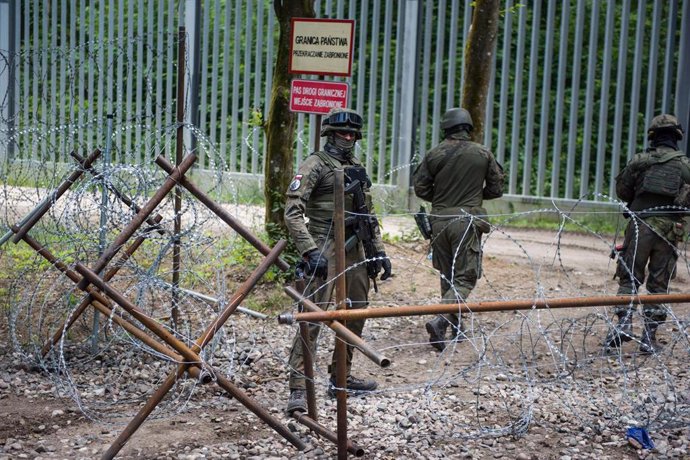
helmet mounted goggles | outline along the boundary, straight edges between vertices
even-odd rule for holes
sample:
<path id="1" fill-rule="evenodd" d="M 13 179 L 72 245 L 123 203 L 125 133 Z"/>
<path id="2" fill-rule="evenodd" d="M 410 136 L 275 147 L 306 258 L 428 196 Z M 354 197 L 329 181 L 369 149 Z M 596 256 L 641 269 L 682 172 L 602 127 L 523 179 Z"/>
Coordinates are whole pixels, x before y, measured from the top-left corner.
<path id="1" fill-rule="evenodd" d="M 345 127 L 349 126 L 357 129 L 361 129 L 363 124 L 362 118 L 359 114 L 352 112 L 344 111 L 332 113 L 324 121 L 324 123 L 334 127 L 334 128 Z"/>

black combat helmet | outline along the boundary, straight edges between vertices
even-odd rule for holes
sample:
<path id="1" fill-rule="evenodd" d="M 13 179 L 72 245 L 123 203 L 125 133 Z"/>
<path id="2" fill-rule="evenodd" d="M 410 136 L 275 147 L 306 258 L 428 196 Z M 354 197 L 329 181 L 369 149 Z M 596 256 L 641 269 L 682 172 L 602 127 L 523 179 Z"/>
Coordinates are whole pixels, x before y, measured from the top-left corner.
<path id="1" fill-rule="evenodd" d="M 441 129 L 445 130 L 449 130 L 449 129 L 459 125 L 467 125 L 471 131 L 473 128 L 473 124 L 472 119 L 470 113 L 466 109 L 462 108 L 452 108 L 447 110 L 442 117 L 440 124 Z"/>
<path id="2" fill-rule="evenodd" d="M 675 116 L 670 114 L 662 114 L 653 118 L 648 129 L 648 139 L 653 139 L 657 136 L 658 132 L 662 132 L 665 131 L 673 133 L 679 140 L 682 140 L 684 136 L 684 132 L 682 127 Z"/>
<path id="3" fill-rule="evenodd" d="M 357 140 L 362 138 L 361 130 L 363 122 L 363 119 L 356 111 L 345 108 L 335 108 L 330 110 L 323 120 L 322 123 L 320 135 L 323 136 L 327 136 L 329 132 L 342 131 L 351 132 L 355 134 Z"/>

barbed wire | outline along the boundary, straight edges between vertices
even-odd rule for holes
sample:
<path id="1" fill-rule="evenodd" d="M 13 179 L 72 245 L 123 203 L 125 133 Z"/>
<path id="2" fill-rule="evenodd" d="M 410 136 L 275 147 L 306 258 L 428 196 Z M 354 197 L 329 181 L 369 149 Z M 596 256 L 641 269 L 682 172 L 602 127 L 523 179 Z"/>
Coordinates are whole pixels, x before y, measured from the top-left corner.
<path id="1" fill-rule="evenodd" d="M 668 307 L 669 317 L 662 327 L 663 349 L 650 355 L 638 354 L 639 336 L 613 352 L 602 347 L 603 338 L 614 324 L 609 307 L 465 314 L 465 329 L 440 353 L 432 353 L 422 324 L 428 317 L 387 318 L 368 320 L 363 339 L 412 369 L 378 370 L 358 355 L 356 368 L 385 376 L 387 381 L 366 399 L 388 417 L 386 421 L 401 438 L 472 439 L 525 435 L 535 424 L 555 428 L 587 427 L 597 432 L 636 424 L 656 431 L 689 425 L 690 407 L 687 362 L 690 346 L 688 305 Z M 51 193 L 79 164 L 54 162 L 73 150 L 85 157 L 103 143 L 82 141 L 80 131 L 101 129 L 104 120 L 98 116 L 71 118 L 53 125 L 43 120 L 12 132 L 8 139 L 24 152 L 0 163 L 1 227 L 3 234 L 47 199 L 52 205 L 29 234 L 72 271 L 77 263 L 92 264 L 136 214 L 118 193 L 141 208 L 159 188 L 167 175 L 153 163 L 158 155 L 172 156 L 179 124 L 161 118 L 172 109 L 165 104 L 144 114 L 131 112 L 114 97 L 108 101 L 115 114 L 125 114 L 113 129 L 113 163 L 105 164 L 102 155 L 59 200 Z M 89 419 L 118 425 L 155 391 L 167 374 L 181 362 L 142 341 L 116 324 L 120 317 L 144 327 L 117 305 L 95 325 L 92 308 L 68 327 L 85 295 L 71 280 L 25 244 L 6 241 L 0 249 L 0 294 L 6 304 L 8 340 L 16 357 L 27 366 L 46 372 L 60 395 L 70 397 Z M 115 288 L 178 339 L 191 346 L 232 297 L 261 256 L 190 193 L 180 186 L 181 206 L 177 211 L 171 193 L 154 212 L 162 217 L 157 227 L 143 226 L 128 240 L 145 239 L 112 280 Z M 480 216 L 465 213 L 443 217 L 485 222 L 491 229 L 482 239 L 484 275 L 469 299 L 459 300 L 458 309 L 469 301 L 531 299 L 535 302 L 564 297 L 608 296 L 618 287 L 613 277 L 616 265 L 608 256 L 615 244 L 612 236 L 594 229 L 586 220 L 595 213 L 608 217 L 628 210 L 621 202 L 604 195 L 583 196 L 564 210 L 557 202 L 537 210 Z M 200 353 L 204 366 L 211 366 L 247 388 L 256 389 L 286 377 L 290 340 L 296 329 L 278 325 L 273 315 L 266 320 L 234 315 Z M 408 228 L 393 233 L 388 251 L 401 292 L 384 283 L 369 302 L 376 307 L 438 303 L 442 278 L 428 258 L 429 245 Z M 197 140 L 195 153 L 208 159 L 208 169 L 193 172 L 188 177 L 246 226 L 261 234 L 263 209 L 242 204 L 237 184 L 226 175 L 228 161 L 217 146 L 195 126 L 184 124 Z M 179 380 L 169 398 L 160 405 L 153 416 L 165 417 L 185 410 L 211 394 L 210 387 L 192 378 Z M 548 215 L 560 225 L 537 243 L 513 225 L 516 221 Z M 327 389 L 330 377 L 325 366 L 334 336 L 325 327 L 321 334 L 314 381 L 320 391 Z M 690 273 L 685 244 L 679 248 L 674 290 Z M 393 203 L 383 203 L 378 219 L 414 221 L 411 213 L 387 213 Z M 266 300 L 273 308 L 298 309 L 293 301 L 283 294 Z M 172 285 L 172 248 L 180 250 L 179 286 Z M 63 334 L 48 354 L 41 353 L 46 341 L 58 331 Z M 612 210 L 595 212 L 585 205 L 589 201 L 604 201 Z M 573 251 L 602 260 L 596 271 Z M 63 55 L 72 66 L 81 49 Z M 401 165 L 388 172 L 387 177 L 413 165 Z M 174 232 L 174 219 L 181 218 L 182 230 Z M 663 208 L 667 211 L 686 213 L 686 208 Z M 643 324 L 642 314 L 635 313 L 635 324 Z M 492 247 L 501 247 L 505 254 L 492 252 Z M 182 321 L 173 325 L 175 310 Z M 248 134 L 243 140 L 253 153 Z M 332 275 L 331 284 L 346 272 Z M 155 93 L 149 82 L 146 94 Z M 287 378 L 282 392 L 287 399 Z M 122 136 L 132 130 L 139 136 Z M 129 43 L 111 43 L 120 48 Z M 111 52 L 102 47 L 96 53 Z"/>

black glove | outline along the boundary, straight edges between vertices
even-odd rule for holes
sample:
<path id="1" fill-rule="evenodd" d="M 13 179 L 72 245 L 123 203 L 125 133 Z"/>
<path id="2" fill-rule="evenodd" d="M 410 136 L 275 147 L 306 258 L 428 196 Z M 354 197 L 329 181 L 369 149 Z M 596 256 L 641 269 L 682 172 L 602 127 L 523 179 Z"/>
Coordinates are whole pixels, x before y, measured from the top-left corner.
<path id="1" fill-rule="evenodd" d="M 391 277 L 392 271 L 392 266 L 390 260 L 384 251 L 379 251 L 376 255 L 378 259 L 377 262 L 377 273 L 381 269 L 383 269 L 383 273 L 380 277 L 381 280 L 385 280 Z"/>
<path id="2" fill-rule="evenodd" d="M 313 250 L 304 256 L 305 267 L 304 268 L 306 275 L 311 276 L 320 277 L 326 279 L 328 272 L 328 261 L 322 254 L 320 250 L 316 249 L 317 250 Z"/>

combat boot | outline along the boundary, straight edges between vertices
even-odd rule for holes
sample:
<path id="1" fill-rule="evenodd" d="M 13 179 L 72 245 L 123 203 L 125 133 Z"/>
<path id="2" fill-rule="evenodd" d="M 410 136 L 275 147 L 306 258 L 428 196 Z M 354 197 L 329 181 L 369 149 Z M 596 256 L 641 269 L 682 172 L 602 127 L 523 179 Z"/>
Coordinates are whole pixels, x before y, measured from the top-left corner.
<path id="1" fill-rule="evenodd" d="M 373 380 L 360 379 L 351 375 L 347 376 L 347 390 L 355 394 L 371 391 L 375 390 L 378 386 L 377 382 Z M 329 386 L 327 391 L 327 395 L 332 398 L 336 396 L 336 391 L 335 376 L 331 376 Z"/>
<path id="2" fill-rule="evenodd" d="M 632 312 L 618 313 L 618 324 L 611 328 L 606 336 L 606 340 L 604 340 L 604 346 L 607 348 L 619 348 L 623 342 L 629 342 L 633 339 L 632 330 Z"/>
<path id="3" fill-rule="evenodd" d="M 443 316 L 438 316 L 430 321 L 426 323 L 426 329 L 429 334 L 429 342 L 431 346 L 435 348 L 439 351 L 443 351 L 446 345 L 445 341 L 445 337 L 447 326 L 448 328 L 449 323 Z"/>
<path id="4" fill-rule="evenodd" d="M 645 319 L 645 329 L 642 335 L 642 338 L 639 349 L 641 353 L 649 354 L 653 354 L 659 352 L 663 347 L 656 340 L 656 334 L 658 327 L 659 323 L 648 319 Z"/>
<path id="5" fill-rule="evenodd" d="M 295 412 L 302 412 L 306 413 L 307 411 L 306 391 L 299 389 L 293 389 L 290 393 L 286 410 L 286 412 L 290 415 Z"/>

